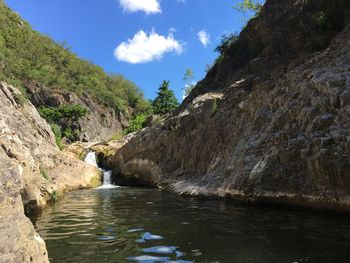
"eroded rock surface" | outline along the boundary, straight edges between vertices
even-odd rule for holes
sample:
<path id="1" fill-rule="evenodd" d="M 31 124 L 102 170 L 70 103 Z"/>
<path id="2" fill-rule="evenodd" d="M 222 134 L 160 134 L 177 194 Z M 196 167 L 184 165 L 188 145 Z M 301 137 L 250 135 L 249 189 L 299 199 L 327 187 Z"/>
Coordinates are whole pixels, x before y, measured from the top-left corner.
<path id="1" fill-rule="evenodd" d="M 66 191 L 80 188 L 97 186 L 101 183 L 99 170 L 82 162 L 74 157 L 60 152 L 55 143 L 54 135 L 46 121 L 41 118 L 33 105 L 29 102 L 23 100 L 19 91 L 11 86 L 1 82 L 0 87 L 0 100 L 2 104 L 0 110 L 0 234 L 2 238 L 0 245 L 0 262 L 48 262 L 47 254 L 44 241 L 39 237 L 30 221 L 24 214 L 24 206 L 27 212 L 45 206 L 50 199 L 54 198 Z"/>
<path id="2" fill-rule="evenodd" d="M 110 161 L 115 165 L 114 173 L 120 180 L 171 188 L 181 193 L 228 196 L 245 201 L 260 201 L 345 211 L 350 211 L 350 26 L 348 25 L 332 42 L 328 48 L 317 52 L 304 50 L 305 55 L 292 59 L 284 64 L 288 70 L 273 70 L 266 55 L 265 76 L 261 78 L 260 70 L 255 72 L 256 65 L 246 65 L 243 73 L 225 73 L 224 82 L 229 82 L 219 87 L 209 85 L 219 83 L 220 76 L 216 77 L 215 81 L 211 80 L 213 72 L 208 74 L 207 79 L 201 82 L 192 95 L 182 105 L 179 112 L 161 123 L 141 131 L 116 153 Z M 281 4 L 281 1 L 268 1 L 267 5 Z M 266 22 L 265 18 L 257 18 Z"/>
<path id="3" fill-rule="evenodd" d="M 95 152 L 97 157 L 97 161 L 100 167 L 107 169 L 111 169 L 114 164 L 109 162 L 110 158 L 115 155 L 117 151 L 127 143 L 134 137 L 136 132 L 129 134 L 118 140 L 113 140 L 106 142 L 105 141 L 101 142 L 76 142 L 66 146 L 63 152 L 80 160 L 84 160 L 86 156 L 89 152 Z"/>

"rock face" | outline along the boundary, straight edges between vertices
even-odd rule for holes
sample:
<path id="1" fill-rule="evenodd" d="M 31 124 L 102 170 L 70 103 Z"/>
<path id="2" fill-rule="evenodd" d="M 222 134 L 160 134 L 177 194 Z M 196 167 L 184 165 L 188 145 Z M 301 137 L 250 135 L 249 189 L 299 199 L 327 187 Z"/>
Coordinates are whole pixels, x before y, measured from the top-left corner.
<path id="1" fill-rule="evenodd" d="M 310 38 L 304 35 L 305 40 L 296 47 L 291 46 L 290 56 L 278 57 L 272 61 L 282 61 L 282 69 L 271 63 L 270 46 L 260 52 L 261 57 L 257 57 L 241 66 L 230 64 L 230 57 L 216 65 L 213 69 L 181 106 L 178 112 L 161 123 L 141 131 L 117 152 L 109 161 L 114 164 L 114 174 L 117 181 L 150 185 L 170 188 L 182 193 L 227 196 L 247 202 L 265 202 L 344 211 L 350 211 L 350 24 L 331 41 L 328 48 L 317 51 L 305 44 L 310 43 Z M 282 10 L 283 2 L 286 9 L 299 1 L 270 1 L 266 3 L 261 17 L 247 27 L 257 30 L 257 37 L 267 30 L 274 31 L 268 25 L 278 24 L 268 12 L 277 8 Z M 281 19 L 275 35 L 286 24 Z M 285 16 L 288 21 L 292 16 Z"/>
<path id="2" fill-rule="evenodd" d="M 37 107 L 43 106 L 50 107 L 56 107 L 62 104 L 78 104 L 89 110 L 89 114 L 79 122 L 82 132 L 80 138 L 83 141 L 94 141 L 109 140 L 114 135 L 122 131 L 122 129 L 128 125 L 128 122 L 121 112 L 118 112 L 111 108 L 105 107 L 97 103 L 87 94 L 85 94 L 79 98 L 77 95 L 72 92 L 58 91 L 60 90 L 55 91 L 47 89 L 44 87 L 32 84 L 27 84 L 26 88 L 31 98 L 32 103 Z"/>
<path id="3" fill-rule="evenodd" d="M 136 133 L 131 133 L 118 140 L 112 140 L 108 142 L 76 142 L 69 145 L 65 147 L 64 152 L 78 159 L 85 159 L 86 155 L 90 152 L 96 152 L 97 160 L 99 167 L 103 167 L 105 169 L 113 169 L 113 163 L 110 163 L 109 160 L 110 157 L 115 155 L 118 150 L 131 140 Z"/>
<path id="4" fill-rule="evenodd" d="M 0 150 L 0 159 L 1 163 L 0 172 L 1 176 L 0 193 L 0 217 L 1 221 L 0 226 L 0 232 L 2 237 L 2 241 L 0 245 L 0 263 L 15 262 L 49 262 L 47 253 L 44 241 L 40 237 L 35 231 L 33 226 L 29 219 L 24 214 L 23 204 L 20 191 L 23 187 L 21 178 L 23 171 L 18 162 L 9 158 L 2 148 Z"/>
<path id="5" fill-rule="evenodd" d="M 261 11 L 259 16 L 250 20 L 240 34 L 238 39 L 228 50 L 214 65 L 203 80 L 199 82 L 197 86 L 185 100 L 181 108 L 185 107 L 189 103 L 198 95 L 219 90 L 226 88 L 239 79 L 258 78 L 259 82 L 273 78 L 278 78 L 283 74 L 290 70 L 291 64 L 302 64 L 312 52 L 320 51 L 328 47 L 332 40 L 343 28 L 349 18 L 349 2 L 346 0 L 336 0 L 332 1 L 320 0 L 311 0 L 307 1 L 301 0 L 267 0 Z M 325 18 L 320 21 L 320 14 Z"/>
<path id="6" fill-rule="evenodd" d="M 99 170 L 59 151 L 55 143 L 54 135 L 46 121 L 41 118 L 33 105 L 29 102 L 24 100 L 18 90 L 11 86 L 1 82 L 0 87 L 0 100 L 2 104 L 0 110 L 0 234 L 3 238 L 0 244 L 0 262 L 48 262 L 47 254 L 44 241 L 39 237 L 29 219 L 25 217 L 24 213 L 45 206 L 50 199 L 54 198 L 66 191 L 79 188 L 96 186 L 101 183 Z"/>

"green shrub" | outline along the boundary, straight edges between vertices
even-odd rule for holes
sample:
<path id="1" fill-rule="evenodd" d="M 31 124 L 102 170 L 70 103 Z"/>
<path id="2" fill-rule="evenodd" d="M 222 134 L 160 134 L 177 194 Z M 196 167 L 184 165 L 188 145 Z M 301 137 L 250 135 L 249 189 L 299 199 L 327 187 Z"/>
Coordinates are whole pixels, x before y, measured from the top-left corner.
<path id="1" fill-rule="evenodd" d="M 49 176 L 47 171 L 45 167 L 42 165 L 40 165 L 39 168 L 41 174 L 44 179 L 49 180 Z"/>
<path id="2" fill-rule="evenodd" d="M 52 124 L 50 125 L 53 132 L 55 136 L 55 139 L 56 143 L 60 150 L 63 150 L 64 148 L 64 146 L 61 140 L 62 140 L 61 127 L 56 124 Z"/>
<path id="3" fill-rule="evenodd" d="M 233 8 L 242 13 L 246 16 L 247 11 L 248 12 L 253 13 L 254 16 L 257 16 L 260 12 L 262 8 L 263 5 L 260 3 L 256 1 L 250 0 L 241 0 L 239 3 L 234 6 L 235 7 Z"/>
<path id="4" fill-rule="evenodd" d="M 192 84 L 186 84 L 183 90 L 183 95 L 184 97 L 188 97 L 192 91 L 195 87 L 197 83 L 192 83 L 194 84 L 190 83 Z"/>
<path id="5" fill-rule="evenodd" d="M 76 129 L 72 130 L 69 126 L 68 128 L 64 129 L 63 133 L 63 137 L 68 139 L 72 141 L 80 140 L 79 139 L 79 137 L 81 133 L 80 129 Z"/>
<path id="6" fill-rule="evenodd" d="M 147 118 L 147 115 L 141 114 L 142 115 L 138 115 L 133 119 L 129 122 L 129 127 L 125 130 L 123 131 L 124 135 L 126 135 L 133 132 L 137 131 L 143 128 L 144 128 L 144 124 Z"/>
<path id="7" fill-rule="evenodd" d="M 40 107 L 39 110 L 40 115 L 44 118 L 51 124 L 55 124 L 60 127 L 60 135 L 67 138 L 72 141 L 78 140 L 81 132 L 81 128 L 79 124 L 80 119 L 84 117 L 88 112 L 88 110 L 81 106 L 77 104 L 75 105 L 61 105 L 57 107 Z M 55 126 L 56 132 L 55 136 L 59 135 Z"/>
<path id="8" fill-rule="evenodd" d="M 216 47 L 214 51 L 218 52 L 220 55 L 224 55 L 230 49 L 233 44 L 237 42 L 238 38 L 238 35 L 236 34 L 232 34 L 226 35 L 225 33 L 222 37 L 220 44 Z"/>
<path id="9" fill-rule="evenodd" d="M 117 141 L 122 139 L 123 137 L 123 132 L 119 132 L 121 133 L 118 133 L 112 136 L 109 140 L 110 141 Z"/>
<path id="10" fill-rule="evenodd" d="M 54 190 L 54 191 L 51 192 L 51 202 L 54 203 L 58 201 L 60 197 L 60 193 L 59 192 Z"/>
<path id="11" fill-rule="evenodd" d="M 211 109 L 211 116 L 215 115 L 216 111 L 217 113 L 218 107 L 217 99 L 216 98 L 212 100 Z"/>
<path id="12" fill-rule="evenodd" d="M 312 20 L 320 31 L 335 31 L 339 32 L 344 28 L 346 17 L 347 10 L 350 8 L 350 0 L 307 0 L 305 6 L 306 10 L 309 14 Z"/>
<path id="13" fill-rule="evenodd" d="M 231 34 L 229 35 L 224 35 L 219 46 L 214 50 L 220 53 L 218 57 L 215 62 L 216 64 L 221 62 L 228 58 L 231 60 L 231 67 L 237 67 L 242 65 L 248 61 L 252 59 L 257 57 L 258 55 L 264 48 L 263 44 L 258 41 L 253 42 L 248 39 L 242 38 L 235 34 Z"/>
<path id="14" fill-rule="evenodd" d="M 61 126 L 65 124 L 69 126 L 74 123 L 77 122 L 88 113 L 87 109 L 78 104 L 72 105 L 64 104 L 57 107 L 41 107 L 40 106 L 39 111 L 44 119 L 45 118 L 49 123 L 55 123 L 60 125 Z"/>
<path id="15" fill-rule="evenodd" d="M 23 106 L 23 104 L 28 100 L 20 93 L 21 94 L 15 93 L 14 93 L 13 96 L 14 99 L 17 104 Z"/>
<path id="16" fill-rule="evenodd" d="M 186 70 L 183 79 L 185 85 L 183 89 L 183 97 L 185 98 L 189 96 L 189 95 L 195 87 L 197 83 L 197 82 L 194 81 L 195 76 L 193 70 L 189 68 L 187 69 Z"/>

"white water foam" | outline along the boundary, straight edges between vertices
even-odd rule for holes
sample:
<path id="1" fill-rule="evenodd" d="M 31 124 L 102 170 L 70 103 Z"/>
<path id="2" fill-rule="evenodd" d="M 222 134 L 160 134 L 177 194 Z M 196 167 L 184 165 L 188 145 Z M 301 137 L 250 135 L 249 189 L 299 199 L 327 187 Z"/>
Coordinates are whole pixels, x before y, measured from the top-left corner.
<path id="1" fill-rule="evenodd" d="M 96 153 L 94 152 L 89 152 L 86 157 L 84 161 L 86 163 L 93 166 L 98 167 L 98 165 L 96 159 Z"/>
<path id="2" fill-rule="evenodd" d="M 103 173 L 103 185 L 95 189 L 110 189 L 120 187 L 115 185 L 114 186 L 111 182 L 111 179 L 112 171 L 106 171 L 102 169 L 99 168 L 97 162 L 96 157 L 96 153 L 94 152 L 89 152 L 86 157 L 84 161 L 84 162 L 88 164 L 96 167 L 100 169 Z"/>
<path id="3" fill-rule="evenodd" d="M 114 185 L 111 183 L 111 179 L 112 171 L 103 171 L 103 185 L 99 187 L 95 188 L 98 189 L 107 189 L 118 188 L 119 186 Z"/>

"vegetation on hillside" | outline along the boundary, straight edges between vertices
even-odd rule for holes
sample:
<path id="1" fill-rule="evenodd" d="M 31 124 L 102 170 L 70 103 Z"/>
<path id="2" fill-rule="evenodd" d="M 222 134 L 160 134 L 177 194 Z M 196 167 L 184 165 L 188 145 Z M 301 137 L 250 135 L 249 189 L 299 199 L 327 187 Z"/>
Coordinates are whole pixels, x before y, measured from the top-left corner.
<path id="1" fill-rule="evenodd" d="M 137 86 L 120 75 L 107 75 L 100 67 L 79 58 L 69 50 L 65 44 L 58 44 L 49 38 L 33 30 L 30 25 L 21 19 L 19 15 L 13 12 L 0 0 L 0 79 L 21 88 L 22 92 L 25 92 L 25 86 L 29 83 L 38 83 L 50 89 L 71 91 L 80 96 L 87 94 L 91 95 L 93 99 L 99 103 L 123 112 L 128 112 L 128 109 L 133 108 L 136 113 L 141 113 L 148 110 L 150 106 L 149 102 L 144 99 L 143 94 Z"/>
<path id="2" fill-rule="evenodd" d="M 143 114 L 139 114 L 129 122 L 129 124 L 128 128 L 123 131 L 123 135 L 127 135 L 128 134 L 139 130 L 145 127 L 145 123 L 148 116 L 149 115 Z"/>
<path id="3" fill-rule="evenodd" d="M 40 115 L 47 120 L 50 124 L 55 135 L 57 144 L 60 148 L 60 141 L 63 136 L 71 141 L 74 141 L 78 140 L 81 133 L 81 128 L 79 124 L 80 119 L 84 117 L 88 113 L 87 109 L 79 105 L 61 105 L 57 107 L 40 107 L 39 110 Z"/>
<path id="4" fill-rule="evenodd" d="M 63 143 L 62 142 L 62 136 L 61 127 L 59 125 L 52 123 L 50 125 L 52 130 L 55 137 L 55 139 L 56 143 L 60 150 L 63 150 L 65 147 Z"/>
<path id="5" fill-rule="evenodd" d="M 334 31 L 338 32 L 342 30 L 344 26 L 347 15 L 347 11 L 350 7 L 350 0 L 307 0 L 305 5 L 305 9 L 310 16 L 311 20 L 320 31 Z"/>
<path id="6" fill-rule="evenodd" d="M 238 38 L 238 35 L 233 33 L 228 35 L 225 34 L 222 36 L 220 44 L 216 47 L 214 51 L 218 52 L 221 55 L 225 55 L 225 53 L 229 52 L 229 51 L 233 44 L 237 42 Z"/>
<path id="7" fill-rule="evenodd" d="M 134 115 L 133 119 L 129 121 L 129 127 L 123 131 L 122 135 L 126 135 L 144 128 L 147 122 L 147 118 L 153 114 L 164 115 L 169 113 L 175 109 L 179 104 L 173 92 L 169 87 L 170 82 L 165 80 L 164 80 L 160 86 L 158 91 L 157 96 L 151 103 L 152 107 L 152 111 L 150 111 L 143 113 Z M 186 70 L 188 76 L 193 75 L 193 72 L 190 70 Z M 115 138 L 119 138 L 120 136 L 116 134 Z"/>

